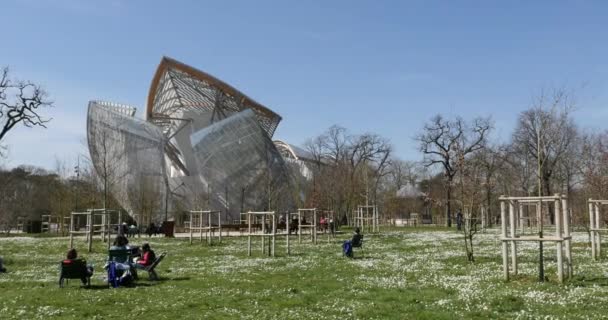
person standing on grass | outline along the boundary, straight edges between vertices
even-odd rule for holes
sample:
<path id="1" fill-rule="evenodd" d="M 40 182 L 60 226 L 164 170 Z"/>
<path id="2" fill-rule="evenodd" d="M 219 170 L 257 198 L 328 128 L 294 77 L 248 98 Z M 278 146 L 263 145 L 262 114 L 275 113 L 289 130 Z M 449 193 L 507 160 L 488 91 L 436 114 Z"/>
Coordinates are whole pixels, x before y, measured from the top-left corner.
<path id="1" fill-rule="evenodd" d="M 461 231 L 463 222 L 463 216 L 461 210 L 458 210 L 456 215 L 457 229 L 459 231 Z"/>

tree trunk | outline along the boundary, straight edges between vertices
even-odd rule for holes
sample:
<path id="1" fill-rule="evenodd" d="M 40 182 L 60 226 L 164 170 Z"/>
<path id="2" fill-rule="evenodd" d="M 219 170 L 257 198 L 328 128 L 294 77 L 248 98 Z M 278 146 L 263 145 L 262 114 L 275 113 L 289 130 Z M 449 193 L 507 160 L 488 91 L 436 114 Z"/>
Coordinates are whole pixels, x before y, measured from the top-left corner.
<path id="1" fill-rule="evenodd" d="M 551 176 L 548 174 L 543 174 L 543 178 L 542 180 L 544 192 L 543 193 L 544 195 L 551 196 L 551 191 L 552 193 L 551 186 Z M 555 222 L 555 211 L 550 205 L 549 208 L 549 215 L 550 223 L 553 225 Z"/>
<path id="2" fill-rule="evenodd" d="M 446 211 L 447 227 L 451 227 L 451 216 L 452 218 L 451 211 L 451 193 L 452 189 L 451 184 L 451 179 L 449 179 L 446 188 L 446 202 L 447 200 L 446 207 Z"/>

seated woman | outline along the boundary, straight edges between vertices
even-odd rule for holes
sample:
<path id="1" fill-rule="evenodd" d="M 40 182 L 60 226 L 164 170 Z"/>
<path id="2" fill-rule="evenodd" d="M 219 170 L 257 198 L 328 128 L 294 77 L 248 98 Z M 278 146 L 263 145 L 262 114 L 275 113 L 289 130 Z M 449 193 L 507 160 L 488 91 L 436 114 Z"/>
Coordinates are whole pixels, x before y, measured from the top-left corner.
<path id="1" fill-rule="evenodd" d="M 78 259 L 78 254 L 76 250 L 77 249 L 71 248 L 73 249 L 68 250 L 65 261 L 63 259 L 63 264 L 70 264 L 75 263 L 76 260 L 81 260 L 83 259 Z M 85 286 L 87 283 L 87 278 L 91 277 L 92 276 L 94 271 L 92 266 L 87 264 L 84 271 L 83 276 L 81 279 L 82 282 Z"/>
<path id="2" fill-rule="evenodd" d="M 153 250 L 151 250 L 150 246 L 148 243 L 144 243 L 142 247 L 143 256 L 135 262 L 134 267 L 138 269 L 144 269 L 152 264 L 156 258 L 155 254 Z"/>
<path id="3" fill-rule="evenodd" d="M 119 250 L 129 250 L 133 249 L 128 245 L 129 242 L 127 238 L 123 235 L 118 235 L 115 239 L 112 246 L 110 247 L 110 251 Z M 127 258 L 123 261 L 114 261 L 118 270 L 129 270 L 130 268 L 129 257 L 125 257 Z"/>
<path id="4" fill-rule="evenodd" d="M 351 258 L 353 257 L 353 253 L 352 248 L 355 247 L 361 247 L 362 245 L 363 235 L 360 234 L 360 229 L 356 228 L 354 232 L 353 236 L 351 240 L 346 240 L 343 244 L 343 251 L 346 256 Z"/>
<path id="5" fill-rule="evenodd" d="M 111 245 L 110 250 L 113 250 L 130 249 L 129 245 L 128 247 L 129 240 L 123 235 L 118 235 L 115 239 L 112 246 Z"/>

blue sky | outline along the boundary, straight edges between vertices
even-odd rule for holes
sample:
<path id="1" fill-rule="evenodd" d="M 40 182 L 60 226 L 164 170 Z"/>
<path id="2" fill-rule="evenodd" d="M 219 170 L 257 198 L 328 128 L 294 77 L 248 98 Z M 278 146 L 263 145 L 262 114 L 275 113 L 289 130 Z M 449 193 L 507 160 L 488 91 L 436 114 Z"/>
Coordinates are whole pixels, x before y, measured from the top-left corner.
<path id="1" fill-rule="evenodd" d="M 87 100 L 101 99 L 133 105 L 143 110 L 152 76 L 162 56 L 167 55 L 219 77 L 284 117 L 275 137 L 299 145 L 334 124 L 342 125 L 354 133 L 374 132 L 390 138 L 399 157 L 414 160 L 421 158 L 412 139 L 428 119 L 438 113 L 465 117 L 490 116 L 495 120 L 497 139 L 508 139 L 519 112 L 529 107 L 532 97 L 544 88 L 566 87 L 575 92 L 578 106 L 575 116 L 581 127 L 603 131 L 608 121 L 608 2 L 602 1 L 170 1 L 4 0 L 0 9 L 0 20 L 4 26 L 0 42 L 0 65 L 9 65 L 16 76 L 42 83 L 51 94 L 56 106 L 47 114 L 54 118 L 47 130 L 14 130 L 4 142 L 11 148 L 5 165 L 31 164 L 53 169 L 56 157 L 73 163 L 78 152 L 87 153 L 84 146 Z"/>

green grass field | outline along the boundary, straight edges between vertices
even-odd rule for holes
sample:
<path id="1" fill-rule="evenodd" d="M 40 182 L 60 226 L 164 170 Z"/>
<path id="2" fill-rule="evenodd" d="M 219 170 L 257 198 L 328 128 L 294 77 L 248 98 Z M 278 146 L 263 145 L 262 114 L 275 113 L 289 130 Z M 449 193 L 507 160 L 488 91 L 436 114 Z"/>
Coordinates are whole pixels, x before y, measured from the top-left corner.
<path id="1" fill-rule="evenodd" d="M 578 319 L 608 317 L 608 266 L 607 261 L 591 262 L 586 233 L 576 233 L 573 251 L 575 278 L 563 285 L 558 284 L 555 275 L 555 246 L 547 245 L 545 252 L 549 283 L 537 283 L 537 244 L 531 243 L 520 246 L 520 275 L 510 282 L 503 282 L 500 249 L 497 234 L 490 232 L 476 236 L 476 262 L 472 264 L 465 262 L 462 236 L 458 232 L 441 229 L 399 229 L 375 235 L 367 234 L 363 251 L 356 251 L 356 259 L 342 258 L 340 242 L 350 236 L 346 233 L 328 243 L 327 238 L 321 235 L 319 244 L 298 244 L 293 237 L 292 256 L 285 256 L 284 240 L 277 241 L 277 258 L 263 257 L 258 238 L 252 258 L 246 255 L 246 238 L 224 238 L 222 243 L 210 246 L 198 242 L 191 246 L 186 239 L 167 239 L 155 238 L 149 241 L 157 253 L 167 252 L 168 256 L 157 269 L 162 281 L 149 282 L 145 276 L 133 287 L 108 290 L 103 278 L 104 244 L 96 241 L 93 254 L 85 253 L 85 243 L 77 240 L 76 245 L 82 255 L 97 266 L 91 289 L 81 288 L 78 280 L 72 280 L 65 289 L 58 288 L 58 263 L 64 256 L 68 243 L 67 239 L 13 237 L 0 239 L 0 255 L 4 256 L 9 273 L 0 275 L 0 319 L 107 319 L 145 317 L 151 319 L 460 319 L 464 318 L 481 319 Z M 146 238 L 142 237 L 131 242 L 141 244 Z"/>

